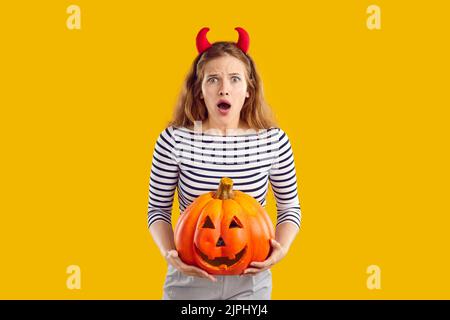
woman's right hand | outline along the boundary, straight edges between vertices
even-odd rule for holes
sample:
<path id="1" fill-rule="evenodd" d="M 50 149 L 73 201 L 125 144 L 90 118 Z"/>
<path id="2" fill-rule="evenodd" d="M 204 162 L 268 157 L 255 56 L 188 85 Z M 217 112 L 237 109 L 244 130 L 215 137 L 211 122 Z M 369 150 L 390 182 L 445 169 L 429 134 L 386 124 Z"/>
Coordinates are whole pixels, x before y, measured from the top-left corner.
<path id="1" fill-rule="evenodd" d="M 168 263 L 169 263 L 181 272 L 189 276 L 195 276 L 205 278 L 215 282 L 217 281 L 217 279 L 203 270 L 197 267 L 185 264 L 180 258 L 179 259 L 178 252 L 175 250 L 170 250 L 166 253 L 165 257 Z"/>

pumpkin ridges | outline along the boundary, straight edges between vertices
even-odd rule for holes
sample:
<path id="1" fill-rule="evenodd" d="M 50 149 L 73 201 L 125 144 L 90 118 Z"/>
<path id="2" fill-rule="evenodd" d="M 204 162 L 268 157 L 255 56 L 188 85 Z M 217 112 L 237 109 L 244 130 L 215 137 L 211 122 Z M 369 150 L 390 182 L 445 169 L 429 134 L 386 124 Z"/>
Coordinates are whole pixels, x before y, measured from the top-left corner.
<path id="1" fill-rule="evenodd" d="M 249 236 L 247 219 L 243 217 L 243 209 L 235 200 L 229 199 L 222 202 L 222 208 L 221 229 L 227 231 L 226 233 L 222 233 L 226 243 L 232 243 L 239 242 L 248 245 L 250 237 Z M 238 228 L 233 231 L 228 228 L 233 218 L 233 216 L 237 216 L 239 220 L 243 223 L 243 228 Z M 227 246 L 229 250 L 225 250 L 224 255 L 225 255 L 229 252 L 239 252 L 243 247 L 241 246 L 237 247 L 233 247 Z M 227 213 L 226 217 L 223 216 L 224 212 Z"/>
<path id="2" fill-rule="evenodd" d="M 216 248 L 216 235 L 220 233 L 220 222 L 222 207 L 222 201 L 218 199 L 213 198 L 203 209 L 196 222 L 195 230 L 197 230 L 194 236 L 193 242 L 203 253 L 208 254 L 215 256 L 219 256 L 221 253 L 221 248 Z M 201 227 L 203 223 L 207 216 L 209 216 L 213 223 L 216 229 L 210 230 L 205 230 Z"/>
<path id="3" fill-rule="evenodd" d="M 198 217 L 201 213 L 204 207 L 212 200 L 212 193 L 206 193 L 197 198 L 194 202 L 192 202 L 181 216 L 180 216 L 175 229 L 175 241 L 176 247 L 180 257 L 185 263 L 189 264 L 193 264 L 194 262 L 193 256 L 195 255 L 193 245 L 194 241 L 195 227 Z"/>
<path id="4" fill-rule="evenodd" d="M 273 229 L 273 225 L 271 220 L 265 209 L 260 205 L 258 201 L 252 197 L 244 193 L 236 194 L 235 199 L 249 214 L 248 217 L 248 222 L 250 226 L 251 238 L 254 239 L 262 239 L 258 245 L 254 246 L 255 249 L 253 253 L 253 257 L 254 261 L 264 261 L 268 254 L 271 248 L 270 241 L 271 238 L 274 238 Z"/>
<path id="5" fill-rule="evenodd" d="M 253 256 L 253 261 L 264 261 L 268 254 L 271 246 L 270 243 L 270 234 L 268 231 L 268 227 L 264 219 L 258 217 L 249 216 L 249 222 L 253 225 L 250 229 L 252 239 L 254 239 L 255 245 L 253 246 L 255 250 L 254 249 Z"/>
<path id="6" fill-rule="evenodd" d="M 253 215 L 258 215 L 259 211 L 258 212 L 257 206 L 259 206 L 259 202 L 258 202 L 252 197 L 242 192 L 235 191 L 235 195 L 234 200 L 242 206 L 248 214 Z"/>
<path id="7" fill-rule="evenodd" d="M 251 214 L 261 215 L 265 222 L 267 222 L 263 225 L 267 226 L 267 235 L 273 238 L 274 236 L 273 228 L 273 224 L 272 221 L 267 213 L 267 211 L 261 206 L 257 200 L 250 196 L 244 193 L 240 192 L 240 193 L 236 192 L 235 197 L 235 201 L 236 201 L 242 205 L 240 206 L 247 207 L 247 210 L 251 211 Z M 246 205 L 250 202 L 252 204 L 251 209 Z"/>
<path id="8" fill-rule="evenodd" d="M 268 233 L 269 237 L 274 239 L 275 238 L 274 229 L 272 221 L 269 216 L 266 212 L 264 208 L 260 207 L 258 207 L 258 209 L 261 213 L 266 223 L 265 225 L 268 226 Z"/>

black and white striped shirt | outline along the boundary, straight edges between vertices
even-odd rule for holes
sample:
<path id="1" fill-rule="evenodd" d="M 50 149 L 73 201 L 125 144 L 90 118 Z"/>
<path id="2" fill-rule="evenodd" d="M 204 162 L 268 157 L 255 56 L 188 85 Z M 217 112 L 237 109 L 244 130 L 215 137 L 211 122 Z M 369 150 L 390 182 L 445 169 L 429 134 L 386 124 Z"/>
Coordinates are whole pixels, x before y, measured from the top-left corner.
<path id="1" fill-rule="evenodd" d="M 264 129 L 241 135 L 218 135 L 199 132 L 186 128 L 178 128 L 171 126 L 161 132 L 156 142 L 153 155 L 149 189 L 148 216 L 148 226 L 159 220 L 164 221 L 171 224 L 171 216 L 173 200 L 176 188 L 178 188 L 179 211 L 183 212 L 198 196 L 207 192 L 217 190 L 221 177 L 230 177 L 233 181 L 233 188 L 244 192 L 252 196 L 264 207 L 266 203 L 266 198 L 269 180 L 275 197 L 277 209 L 277 225 L 286 222 L 292 223 L 300 228 L 301 212 L 297 189 L 297 183 L 294 159 L 289 139 L 285 132 L 279 128 Z"/>

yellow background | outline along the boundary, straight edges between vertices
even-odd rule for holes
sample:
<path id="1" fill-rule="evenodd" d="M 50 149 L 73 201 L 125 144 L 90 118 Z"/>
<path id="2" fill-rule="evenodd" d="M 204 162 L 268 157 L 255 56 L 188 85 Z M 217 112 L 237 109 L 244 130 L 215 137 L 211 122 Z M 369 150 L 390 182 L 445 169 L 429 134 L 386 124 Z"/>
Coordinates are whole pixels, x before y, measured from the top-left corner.
<path id="1" fill-rule="evenodd" d="M 195 1 L 71 1 L 3 1 L 0 12 L 0 134 L 1 138 L 0 241 L 0 299 L 160 299 L 166 266 L 146 227 L 149 173 L 155 139 L 167 123 L 186 73 L 196 55 L 195 36 L 200 27 L 210 26 L 209 41 L 237 40 L 236 26 L 243 26 L 251 36 L 250 52 L 263 80 L 266 97 L 275 112 L 280 126 L 287 132 L 293 145 L 303 214 L 303 228 L 285 259 L 273 268 L 273 299 L 339 299 L 450 298 L 449 225 L 449 49 L 448 1 L 411 2 L 407 1 Z M 367 9 L 372 3 L 381 6 L 381 30 L 366 29 Z M 66 8 L 72 3 L 81 7 L 81 30 L 68 30 Z M 80 265 L 82 290 L 68 290 L 66 284 L 68 265 Z M 381 267 L 381 291 L 366 288 L 367 267 L 373 264 Z M 270 193 L 267 210 L 275 218 L 275 203 Z M 174 203 L 174 221 L 179 216 Z"/>

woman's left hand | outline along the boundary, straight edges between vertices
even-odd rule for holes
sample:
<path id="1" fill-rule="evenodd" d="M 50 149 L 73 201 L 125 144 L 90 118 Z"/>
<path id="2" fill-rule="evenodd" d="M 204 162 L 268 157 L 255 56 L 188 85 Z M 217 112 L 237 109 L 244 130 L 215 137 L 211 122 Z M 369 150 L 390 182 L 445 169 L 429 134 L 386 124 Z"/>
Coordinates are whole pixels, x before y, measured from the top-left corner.
<path id="1" fill-rule="evenodd" d="M 271 239 L 272 251 L 271 255 L 263 262 L 254 262 L 250 263 L 249 268 L 244 270 L 243 275 L 253 275 L 268 269 L 277 263 L 286 255 L 288 250 L 281 245 L 280 243 L 273 239 Z"/>

